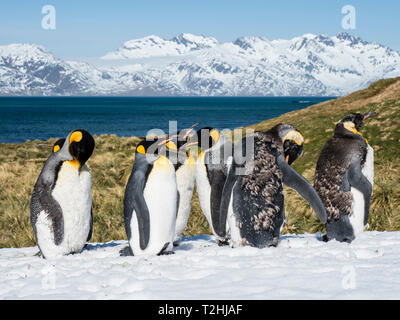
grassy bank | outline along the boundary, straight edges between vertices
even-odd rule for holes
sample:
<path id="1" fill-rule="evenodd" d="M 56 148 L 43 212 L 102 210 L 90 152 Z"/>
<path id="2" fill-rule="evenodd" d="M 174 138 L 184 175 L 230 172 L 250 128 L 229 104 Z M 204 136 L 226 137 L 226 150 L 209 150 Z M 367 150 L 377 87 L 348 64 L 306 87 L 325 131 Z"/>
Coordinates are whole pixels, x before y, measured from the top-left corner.
<path id="1" fill-rule="evenodd" d="M 377 81 L 367 89 L 356 92 L 348 96 L 318 104 L 305 109 L 288 113 L 280 117 L 262 122 L 251 127 L 257 130 L 266 130 L 281 122 L 291 123 L 301 130 L 305 137 L 304 156 L 295 162 L 294 168 L 312 182 L 316 161 L 324 143 L 332 135 L 335 124 L 341 117 L 350 112 L 366 112 L 374 109 L 378 115 L 365 123 L 362 132 L 375 151 L 375 183 L 369 223 L 369 230 L 400 230 L 400 115 L 400 78 Z M 47 141 L 35 141 L 18 144 L 0 144 L 0 247 L 22 247 L 35 245 L 34 237 L 29 218 L 29 206 L 30 196 L 35 182 L 55 140 L 51 139 Z M 111 135 L 95 136 L 96 146 L 93 156 L 87 161 L 93 176 L 93 197 L 94 231 L 92 241 L 104 242 L 115 239 L 126 239 L 123 222 L 123 193 L 134 159 L 134 149 L 140 138 L 121 138 Z M 287 224 L 282 232 L 298 233 L 323 231 L 324 227 L 319 222 L 307 204 L 293 191 L 287 190 L 286 203 Z M 197 195 L 192 198 L 192 211 L 185 234 L 192 235 L 211 232 L 208 225 L 200 210 Z"/>

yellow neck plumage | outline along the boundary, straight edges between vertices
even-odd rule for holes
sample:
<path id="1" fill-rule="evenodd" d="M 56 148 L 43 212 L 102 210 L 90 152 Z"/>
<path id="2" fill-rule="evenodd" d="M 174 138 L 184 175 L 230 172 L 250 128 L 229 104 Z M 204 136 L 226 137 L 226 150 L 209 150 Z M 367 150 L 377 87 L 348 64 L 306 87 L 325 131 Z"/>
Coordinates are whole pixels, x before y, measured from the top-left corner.
<path id="1" fill-rule="evenodd" d="M 355 127 L 354 123 L 350 121 L 347 121 L 343 123 L 344 128 L 347 129 L 347 130 L 359 135 L 365 140 L 368 145 L 368 140 L 362 136 L 362 135 Z"/>

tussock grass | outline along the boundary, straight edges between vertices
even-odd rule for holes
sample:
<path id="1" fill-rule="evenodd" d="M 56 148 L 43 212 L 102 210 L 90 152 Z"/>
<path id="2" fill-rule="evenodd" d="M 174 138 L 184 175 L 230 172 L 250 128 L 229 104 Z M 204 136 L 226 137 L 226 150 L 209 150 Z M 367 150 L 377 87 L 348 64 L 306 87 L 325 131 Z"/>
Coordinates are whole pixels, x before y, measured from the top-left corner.
<path id="1" fill-rule="evenodd" d="M 368 88 L 344 97 L 319 104 L 250 126 L 257 130 L 266 130 L 281 122 L 289 123 L 297 127 L 305 136 L 304 156 L 296 161 L 293 166 L 312 183 L 316 162 L 326 140 L 332 136 L 335 123 L 350 112 L 364 112 L 375 110 L 379 115 L 365 122 L 362 132 L 375 151 L 375 178 L 369 223 L 369 230 L 389 231 L 400 230 L 400 84 L 400 78 L 377 81 Z M 0 247 L 22 247 L 35 245 L 33 232 L 29 218 L 29 203 L 34 184 L 46 159 L 49 155 L 55 139 L 44 141 L 30 141 L 20 144 L 0 144 Z M 104 242 L 116 239 L 126 239 L 123 218 L 123 200 L 124 190 L 134 162 L 134 150 L 141 138 L 135 137 L 126 138 L 113 135 L 95 136 L 96 146 L 94 153 L 87 163 L 92 173 L 92 184 L 94 227 L 92 241 Z M 283 233 L 298 233 L 324 231 L 324 227 L 319 221 L 307 203 L 293 190 L 286 188 L 285 207 L 287 223 L 283 229 Z M 210 228 L 200 209 L 196 191 L 192 200 L 192 209 L 185 235 L 190 236 L 198 234 L 210 233 Z"/>
<path id="2" fill-rule="evenodd" d="M 337 121 L 350 112 L 359 112 L 363 113 L 373 110 L 378 114 L 365 121 L 361 131 L 364 137 L 368 139 L 369 143 L 374 148 L 375 164 L 375 175 L 368 230 L 391 231 L 400 230 L 400 211 L 399 207 L 400 197 L 400 150 L 399 146 L 400 138 L 400 78 L 379 80 L 367 89 L 353 93 L 347 96 L 315 105 L 302 110 L 290 112 L 277 118 L 272 119 L 250 126 L 256 130 L 267 130 L 278 123 L 285 122 L 296 126 L 303 134 L 305 138 L 304 155 L 293 164 L 294 169 L 300 173 L 313 183 L 315 166 L 320 153 L 324 144 L 333 134 L 333 130 Z M 324 226 L 318 220 L 307 203 L 292 190 L 284 189 L 288 191 L 285 200 L 285 207 L 287 224 L 282 232 L 298 233 L 324 231 Z"/>

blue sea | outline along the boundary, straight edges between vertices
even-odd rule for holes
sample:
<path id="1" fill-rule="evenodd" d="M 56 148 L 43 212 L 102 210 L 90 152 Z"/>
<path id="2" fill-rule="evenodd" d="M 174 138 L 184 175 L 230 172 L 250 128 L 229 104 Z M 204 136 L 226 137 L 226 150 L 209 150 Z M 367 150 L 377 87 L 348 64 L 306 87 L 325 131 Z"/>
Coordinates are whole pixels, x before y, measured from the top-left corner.
<path id="1" fill-rule="evenodd" d="M 196 122 L 200 122 L 200 127 L 209 126 L 221 129 L 227 128 L 232 129 L 241 126 L 246 126 L 321 102 L 333 97 L 0 97 L 0 143 L 18 143 L 36 139 L 46 140 L 52 137 L 65 137 L 70 131 L 80 128 L 85 129 L 92 134 L 115 134 L 119 136 L 145 136 L 149 129 L 158 128 L 168 133 L 169 121 L 177 121 L 178 129 L 189 127 Z"/>

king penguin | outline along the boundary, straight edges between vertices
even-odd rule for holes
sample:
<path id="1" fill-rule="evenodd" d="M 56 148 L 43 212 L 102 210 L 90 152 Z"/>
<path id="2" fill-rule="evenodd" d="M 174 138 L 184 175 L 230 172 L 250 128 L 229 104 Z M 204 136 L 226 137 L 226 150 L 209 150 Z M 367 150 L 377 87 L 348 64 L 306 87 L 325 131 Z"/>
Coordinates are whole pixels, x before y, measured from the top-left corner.
<path id="1" fill-rule="evenodd" d="M 159 152 L 160 146 L 158 142 L 144 139 L 136 147 L 134 164 L 125 190 L 124 201 L 124 216 L 125 228 L 129 242 L 129 246 L 120 251 L 120 255 L 155 255 L 168 254 L 172 253 L 178 203 L 177 192 L 176 174 L 174 164 L 166 155 Z M 173 149 L 169 143 L 162 143 L 169 149 Z"/>
<path id="2" fill-rule="evenodd" d="M 195 175 L 196 185 L 196 189 L 198 194 L 200 206 L 219 245 L 224 245 L 228 244 L 227 240 L 225 236 L 220 236 L 218 230 L 220 230 L 220 207 L 222 192 L 226 177 L 227 171 L 227 164 L 225 150 L 232 150 L 229 147 L 232 143 L 217 129 L 210 127 L 205 127 L 198 130 L 196 136 L 199 147 L 201 151 L 198 155 L 196 163 L 196 171 Z M 229 227 L 226 223 L 223 229 Z"/>
<path id="3" fill-rule="evenodd" d="M 195 182 L 195 174 L 196 160 L 197 153 L 192 151 L 192 150 L 196 151 L 198 142 L 191 140 L 192 136 L 197 132 L 193 129 L 199 124 L 197 123 L 191 127 L 180 131 L 167 142 L 167 148 L 175 150 L 180 154 L 179 160 L 175 165 L 177 183 L 178 201 L 178 207 L 174 240 L 173 244 L 176 246 L 180 243 L 182 236 L 187 224 L 191 208 L 191 203 Z M 196 148 L 191 148 L 192 145 Z"/>
<path id="4" fill-rule="evenodd" d="M 328 216 L 326 227 L 327 232 L 322 239 L 326 241 L 333 239 L 342 242 L 351 242 L 363 231 L 368 222 L 369 210 L 373 184 L 374 170 L 374 154 L 373 149 L 361 134 L 360 130 L 364 120 L 375 114 L 371 111 L 365 114 L 353 113 L 346 116 L 338 122 L 335 128 L 333 137 L 326 142 L 318 159 L 315 172 L 314 185 L 326 208 Z"/>
<path id="5" fill-rule="evenodd" d="M 326 213 L 322 202 L 315 190 L 308 181 L 291 168 L 289 164 L 293 163 L 303 152 L 302 148 L 304 139 L 300 132 L 293 126 L 286 124 L 279 124 L 266 132 L 256 132 L 250 137 L 254 142 L 254 147 L 247 151 L 244 145 L 249 137 L 245 137 L 239 142 L 248 155 L 246 162 L 240 165 L 236 163 L 235 156 L 229 167 L 226 181 L 223 188 L 220 212 L 220 226 L 224 226 L 228 220 L 230 235 L 230 243 L 232 247 L 248 245 L 259 248 L 278 245 L 281 228 L 285 218 L 283 184 L 297 191 L 312 207 L 321 221 L 326 223 Z M 224 236 L 224 229 L 219 229 L 219 235 Z M 245 169 L 239 172 L 240 168 Z"/>
<path id="6" fill-rule="evenodd" d="M 54 144 L 52 153 L 45 163 L 36 183 L 31 198 L 31 212 L 30 216 L 37 244 L 40 250 L 40 254 L 45 258 L 54 258 L 68 254 L 79 253 L 90 239 L 92 234 L 92 226 L 93 222 L 91 188 L 91 173 L 85 163 L 93 153 L 95 142 L 91 134 L 81 128 L 70 133 L 66 139 L 60 139 Z"/>

